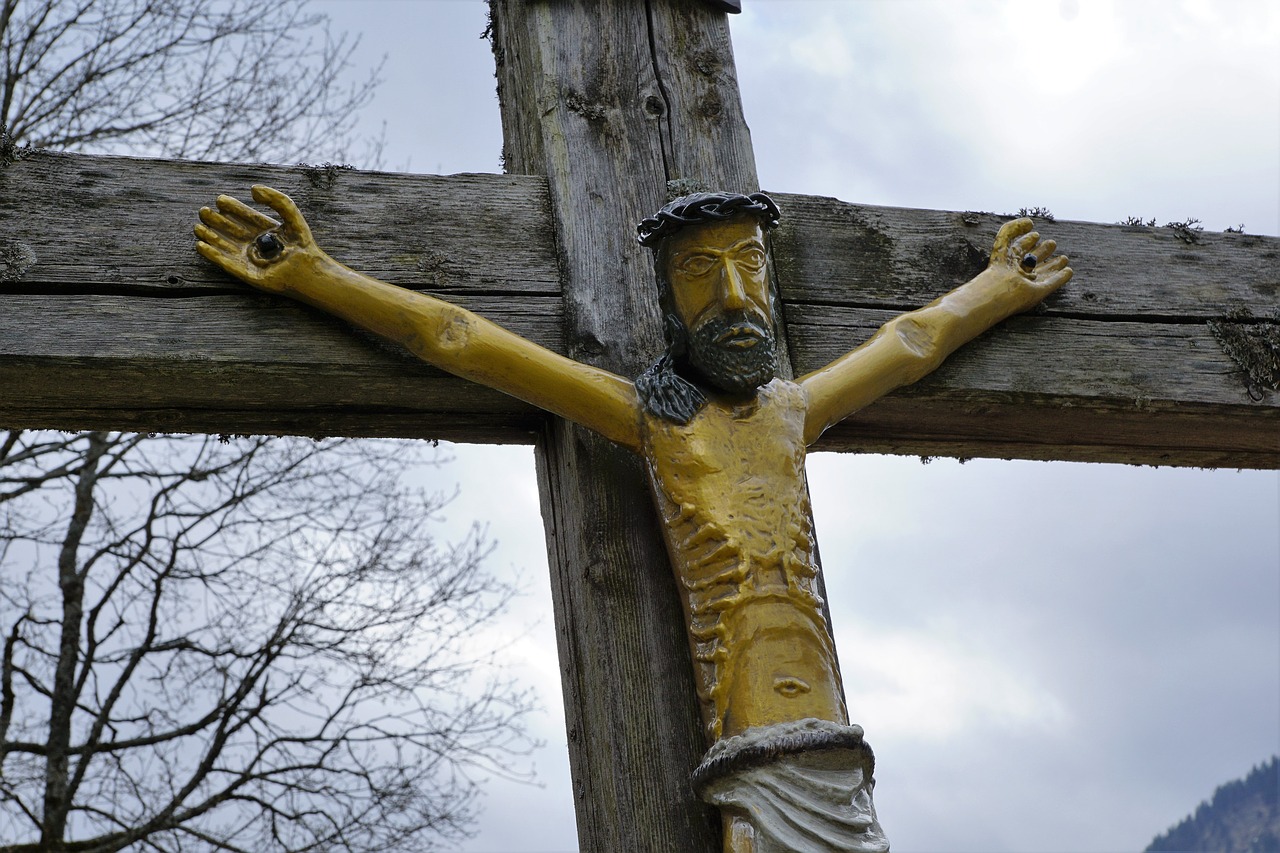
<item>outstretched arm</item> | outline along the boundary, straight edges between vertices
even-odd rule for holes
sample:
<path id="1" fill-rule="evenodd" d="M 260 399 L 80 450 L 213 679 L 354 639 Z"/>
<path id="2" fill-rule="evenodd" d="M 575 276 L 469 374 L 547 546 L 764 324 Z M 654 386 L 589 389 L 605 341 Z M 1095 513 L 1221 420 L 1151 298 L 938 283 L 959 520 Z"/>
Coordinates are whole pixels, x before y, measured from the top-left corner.
<path id="1" fill-rule="evenodd" d="M 281 223 L 229 196 L 219 196 L 215 209 L 202 207 L 195 231 L 197 252 L 229 273 L 261 290 L 290 296 L 399 343 L 423 359 L 454 374 L 504 392 L 587 427 L 632 450 L 639 449 L 638 405 L 633 384 L 620 376 L 562 357 L 466 310 L 436 298 L 372 279 L 337 263 L 314 243 L 309 227 L 293 202 L 281 192 L 257 185 L 252 190 L 254 200 L 271 208 L 282 219 Z"/>
<path id="2" fill-rule="evenodd" d="M 932 372 L 957 348 L 1008 317 L 1030 309 L 1067 282 L 1073 274 L 1064 255 L 1052 255 L 1057 245 L 1051 240 L 1041 241 L 1030 219 L 1023 218 L 1006 223 L 997 234 L 989 266 L 974 279 L 923 308 L 901 315 L 883 326 L 870 340 L 828 365 L 799 378 L 810 400 L 805 425 L 805 443 L 814 442 L 827 428 L 893 390 L 915 382 Z"/>

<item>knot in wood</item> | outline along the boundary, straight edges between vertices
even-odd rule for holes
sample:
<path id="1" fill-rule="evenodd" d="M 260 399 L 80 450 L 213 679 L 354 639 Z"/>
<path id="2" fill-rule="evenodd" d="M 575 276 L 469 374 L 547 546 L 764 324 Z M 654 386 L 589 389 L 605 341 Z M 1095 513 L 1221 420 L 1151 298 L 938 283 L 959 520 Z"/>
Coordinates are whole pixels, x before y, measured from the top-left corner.
<path id="1" fill-rule="evenodd" d="M 693 64 L 697 71 L 704 76 L 709 77 L 713 77 L 723 68 L 723 63 L 718 53 L 713 50 L 706 50 L 698 53 L 693 57 Z"/>
<path id="2" fill-rule="evenodd" d="M 595 335 L 589 332 L 581 334 L 577 337 L 575 349 L 576 353 L 579 357 L 594 358 L 598 358 L 605 354 L 607 348 L 603 342 Z"/>
<path id="3" fill-rule="evenodd" d="M 700 114 L 709 119 L 718 119 L 721 115 L 723 111 L 723 102 L 717 93 L 710 93 L 703 98 L 699 103 L 698 109 Z"/>
<path id="4" fill-rule="evenodd" d="M 564 101 L 568 110 L 581 116 L 589 122 L 593 124 L 603 123 L 606 119 L 607 115 L 605 107 L 599 102 L 586 96 L 579 92 L 570 90 L 566 95 Z"/>

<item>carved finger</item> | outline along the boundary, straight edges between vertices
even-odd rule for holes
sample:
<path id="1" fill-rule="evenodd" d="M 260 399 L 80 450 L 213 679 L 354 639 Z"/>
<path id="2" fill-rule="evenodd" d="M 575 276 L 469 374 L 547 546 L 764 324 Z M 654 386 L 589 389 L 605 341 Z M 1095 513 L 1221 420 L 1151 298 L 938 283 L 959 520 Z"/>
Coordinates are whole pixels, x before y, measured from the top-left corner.
<path id="1" fill-rule="evenodd" d="M 226 195 L 220 195 L 217 199 L 218 210 L 227 217 L 242 222 L 255 233 L 266 230 L 271 230 L 279 227 L 280 223 L 234 198 Z"/>
<path id="2" fill-rule="evenodd" d="M 295 204 L 286 194 L 267 186 L 261 185 L 254 185 L 251 190 L 254 200 L 270 207 L 281 217 L 285 225 L 301 240 L 305 242 L 311 238 L 310 230 L 308 225 Z"/>
<path id="3" fill-rule="evenodd" d="M 1073 276 L 1073 270 L 1069 267 L 1065 267 L 1047 276 L 1042 275 L 1037 278 L 1036 284 L 1037 288 L 1051 292 L 1060 288 L 1068 282 Z"/>
<path id="4" fill-rule="evenodd" d="M 249 227 L 239 220 L 229 218 L 214 210 L 206 207 L 200 209 L 199 215 L 201 222 L 210 228 L 235 240 L 246 242 L 250 241 L 257 232 Z"/>
<path id="5" fill-rule="evenodd" d="M 256 277 L 256 269 L 246 263 L 245 256 L 242 250 L 229 250 L 225 246 L 203 240 L 198 240 L 195 245 L 197 253 L 227 273 L 248 282 L 252 282 Z"/>
<path id="6" fill-rule="evenodd" d="M 1036 246 L 1040 238 L 1039 233 L 1033 230 L 1013 241 L 1011 254 L 1014 254 L 1019 257 L 1032 251 Z"/>
<path id="7" fill-rule="evenodd" d="M 204 243 L 230 257 L 243 256 L 244 247 L 236 244 L 221 233 L 202 223 L 198 223 L 192 228 L 197 238 Z"/>
<path id="8" fill-rule="evenodd" d="M 1068 265 L 1069 261 L 1068 257 L 1064 255 L 1058 255 L 1047 260 L 1036 268 L 1038 272 L 1053 272 L 1064 268 Z"/>
<path id="9" fill-rule="evenodd" d="M 1009 250 L 1012 243 L 1019 238 L 1033 230 L 1034 226 L 1030 218 L 1023 217 L 1004 224 L 1000 229 L 994 242 L 993 253 L 993 258 L 1003 257 Z"/>
<path id="10" fill-rule="evenodd" d="M 226 271 L 231 260 L 224 251 L 204 241 L 197 241 L 195 248 L 198 253 L 203 257 Z"/>
<path id="11" fill-rule="evenodd" d="M 1046 258 L 1052 255 L 1057 246 L 1056 242 L 1052 239 L 1046 239 L 1037 245 L 1031 252 L 1036 255 L 1039 262 L 1044 262 Z"/>

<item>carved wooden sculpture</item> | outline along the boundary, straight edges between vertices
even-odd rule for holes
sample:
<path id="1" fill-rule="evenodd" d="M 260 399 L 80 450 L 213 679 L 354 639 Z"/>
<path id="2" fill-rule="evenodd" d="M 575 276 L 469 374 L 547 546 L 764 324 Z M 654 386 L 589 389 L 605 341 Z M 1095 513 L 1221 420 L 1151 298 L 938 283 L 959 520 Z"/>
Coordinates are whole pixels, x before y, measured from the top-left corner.
<path id="1" fill-rule="evenodd" d="M 659 296 L 667 323 L 668 350 L 635 381 L 560 356 L 448 302 L 371 279 L 341 265 L 318 247 L 293 201 L 273 189 L 256 186 L 252 198 L 276 211 L 281 223 L 226 195 L 202 211 L 195 229 L 199 254 L 258 289 L 291 296 L 399 343 L 440 368 L 508 393 L 599 433 L 644 457 L 682 600 L 709 751 L 693 774 L 694 789 L 724 814 L 726 852 L 888 850 L 871 799 L 873 757 L 859 726 L 850 724 L 820 590 L 804 466 L 806 449 L 826 428 L 896 388 L 915 382 L 938 367 L 949 354 L 1000 321 L 1034 306 L 1072 277 L 1066 259 L 1023 218 L 1007 223 L 998 233 L 988 267 L 974 279 L 925 307 L 892 319 L 868 341 L 825 367 L 791 381 L 778 376 L 766 232 L 778 223 L 778 207 L 764 194 L 701 193 L 677 199 L 639 225 L 639 241 L 654 249 Z"/>

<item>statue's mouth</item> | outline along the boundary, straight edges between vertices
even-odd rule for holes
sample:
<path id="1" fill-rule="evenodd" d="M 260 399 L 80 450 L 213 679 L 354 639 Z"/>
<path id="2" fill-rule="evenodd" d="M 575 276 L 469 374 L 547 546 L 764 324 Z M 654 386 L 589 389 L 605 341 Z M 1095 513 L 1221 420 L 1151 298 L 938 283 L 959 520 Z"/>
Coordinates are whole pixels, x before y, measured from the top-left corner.
<path id="1" fill-rule="evenodd" d="M 756 346 L 764 339 L 764 335 L 757 325 L 749 322 L 739 322 L 731 325 L 713 338 L 714 343 L 719 346 L 741 349 L 746 349 Z"/>

